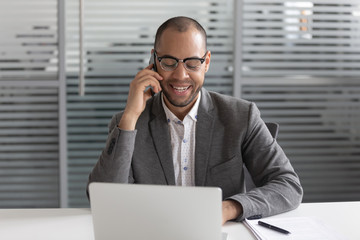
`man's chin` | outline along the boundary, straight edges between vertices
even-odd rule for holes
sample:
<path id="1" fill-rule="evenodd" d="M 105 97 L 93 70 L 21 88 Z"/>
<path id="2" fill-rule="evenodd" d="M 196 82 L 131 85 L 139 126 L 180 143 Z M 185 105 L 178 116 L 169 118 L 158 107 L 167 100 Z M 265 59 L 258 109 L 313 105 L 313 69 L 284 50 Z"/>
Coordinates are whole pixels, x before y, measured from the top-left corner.
<path id="1" fill-rule="evenodd" d="M 198 94 L 194 94 L 189 97 L 188 99 L 180 101 L 181 100 L 176 100 L 172 98 L 169 98 L 165 93 L 165 95 L 170 103 L 171 104 L 176 107 L 187 107 L 190 103 L 191 105 Z"/>
<path id="2" fill-rule="evenodd" d="M 186 101 L 188 102 L 179 102 L 179 103 L 172 101 L 170 101 L 171 104 L 176 107 L 180 107 L 180 108 L 188 106 L 191 102 Z"/>
<path id="3" fill-rule="evenodd" d="M 172 98 L 168 92 L 164 91 L 163 92 L 166 98 L 170 104 L 176 107 L 186 107 L 190 104 L 192 104 L 198 95 L 200 91 L 201 88 L 198 88 L 195 93 L 191 93 L 191 95 L 186 99 L 180 99 L 180 97 L 178 97 Z M 177 98 L 179 99 L 176 99 Z"/>
<path id="4" fill-rule="evenodd" d="M 181 101 L 173 99 L 174 98 L 169 98 L 167 95 L 167 99 L 170 104 L 176 107 L 185 107 L 189 105 L 191 101 L 191 98 L 189 101 L 189 99 Z"/>

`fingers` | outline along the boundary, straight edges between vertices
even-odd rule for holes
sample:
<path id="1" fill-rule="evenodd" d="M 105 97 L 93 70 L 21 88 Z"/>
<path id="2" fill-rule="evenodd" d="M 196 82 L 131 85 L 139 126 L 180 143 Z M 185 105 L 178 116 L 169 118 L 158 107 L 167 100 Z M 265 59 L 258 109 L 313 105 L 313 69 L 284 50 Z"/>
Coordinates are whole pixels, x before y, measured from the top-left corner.
<path id="1" fill-rule="evenodd" d="M 135 118 L 139 116 L 144 109 L 146 104 L 147 100 L 152 97 L 151 89 L 156 93 L 161 92 L 161 87 L 160 82 L 163 78 L 156 72 L 150 70 L 151 64 L 144 69 L 139 72 L 138 73 L 130 84 L 130 87 L 128 96 L 127 103 L 125 110 L 129 113 Z M 146 89 L 149 87 L 150 85 L 150 89 Z"/>
<path id="2" fill-rule="evenodd" d="M 131 84 L 133 87 L 134 88 L 139 90 L 144 91 L 150 86 L 156 94 L 157 93 L 161 91 L 161 87 L 159 81 L 155 76 L 147 75 L 142 75 L 144 76 L 138 76 L 136 79 L 135 78 Z"/>
<path id="3" fill-rule="evenodd" d="M 156 78 L 158 79 L 156 80 L 162 80 L 163 78 L 156 72 L 152 70 L 154 65 L 155 64 L 149 64 L 148 66 L 138 73 L 139 74 L 148 74 L 152 75 Z M 151 70 L 151 72 L 147 71 L 150 70 Z"/>
<path id="4" fill-rule="evenodd" d="M 151 64 L 139 72 L 137 74 L 130 84 L 130 87 L 128 95 L 127 102 L 124 112 L 123 117 L 118 125 L 122 129 L 126 129 L 130 130 L 134 128 L 139 116 L 144 110 L 146 105 L 146 101 L 152 97 L 154 93 L 157 93 L 161 91 L 161 86 L 159 81 L 163 80 L 163 77 L 156 72 L 151 69 L 154 64 Z M 147 88 L 150 86 L 149 90 Z"/>
<path id="5" fill-rule="evenodd" d="M 163 80 L 163 77 L 156 72 L 152 70 L 151 69 L 153 64 L 151 64 L 146 67 L 146 68 L 142 70 L 136 75 L 134 80 L 132 81 L 131 85 L 136 85 L 136 88 L 140 88 L 143 92 L 149 86 L 151 86 L 156 94 L 157 93 L 160 91 L 161 91 L 161 87 L 159 81 Z"/>
<path id="6" fill-rule="evenodd" d="M 154 64 L 150 64 L 144 69 L 148 69 L 151 70 L 153 68 Z"/>

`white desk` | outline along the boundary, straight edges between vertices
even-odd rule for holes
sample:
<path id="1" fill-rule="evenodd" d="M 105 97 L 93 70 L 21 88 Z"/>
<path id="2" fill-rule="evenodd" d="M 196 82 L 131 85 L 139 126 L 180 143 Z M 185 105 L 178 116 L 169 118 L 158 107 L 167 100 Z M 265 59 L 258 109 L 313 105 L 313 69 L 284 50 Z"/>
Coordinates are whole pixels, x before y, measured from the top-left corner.
<path id="1" fill-rule="evenodd" d="M 21 240 L 25 239 L 32 240 L 90 240 L 94 240 L 91 214 L 89 209 L 0 209 L 0 238 L 6 240 Z M 296 210 L 275 216 L 283 217 L 286 216 L 306 216 L 318 218 L 328 226 L 332 228 L 350 240 L 360 240 L 360 228 L 358 225 L 359 220 L 357 218 L 360 214 L 360 202 L 343 202 L 341 203 L 309 203 L 303 204 Z M 229 240 L 251 240 L 255 239 L 248 229 L 241 223 L 227 222 L 222 230 L 229 233 Z"/>
<path id="2" fill-rule="evenodd" d="M 345 239 L 352 240 L 360 240 L 360 231 L 359 222 L 358 216 L 360 216 L 360 202 L 339 202 L 335 203 L 306 203 L 302 204 L 296 209 L 292 211 L 274 216 L 275 217 L 314 217 L 318 219 L 325 224 L 330 228 L 342 235 Z M 243 239 L 250 240 L 256 240 L 256 239 L 244 225 L 239 226 L 239 223 L 228 222 L 223 228 L 223 232 L 224 231 L 229 233 L 229 240 L 238 240 Z"/>

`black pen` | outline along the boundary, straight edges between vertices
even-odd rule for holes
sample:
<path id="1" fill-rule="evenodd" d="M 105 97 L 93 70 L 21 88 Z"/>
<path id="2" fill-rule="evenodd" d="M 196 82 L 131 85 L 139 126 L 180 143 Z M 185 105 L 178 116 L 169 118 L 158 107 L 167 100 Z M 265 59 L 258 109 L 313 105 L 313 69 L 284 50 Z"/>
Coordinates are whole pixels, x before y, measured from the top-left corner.
<path id="1" fill-rule="evenodd" d="M 290 234 L 290 232 L 284 229 L 277 227 L 273 225 L 271 225 L 267 223 L 260 221 L 258 221 L 258 223 L 259 225 L 267 228 L 270 229 L 277 231 L 281 233 L 288 234 Z"/>

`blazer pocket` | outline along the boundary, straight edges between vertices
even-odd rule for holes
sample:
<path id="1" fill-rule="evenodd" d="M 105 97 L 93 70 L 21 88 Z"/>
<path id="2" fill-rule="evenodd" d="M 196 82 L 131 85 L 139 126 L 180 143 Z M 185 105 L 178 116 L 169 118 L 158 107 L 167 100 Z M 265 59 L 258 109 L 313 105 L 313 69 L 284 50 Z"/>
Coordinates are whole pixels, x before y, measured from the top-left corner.
<path id="1" fill-rule="evenodd" d="M 242 180 L 242 164 L 243 166 L 242 158 L 238 155 L 225 162 L 215 166 L 210 169 L 209 178 L 211 185 L 216 186 L 221 188 L 223 192 L 223 198 L 226 198 L 238 193 L 241 189 L 242 183 L 241 178 Z"/>

